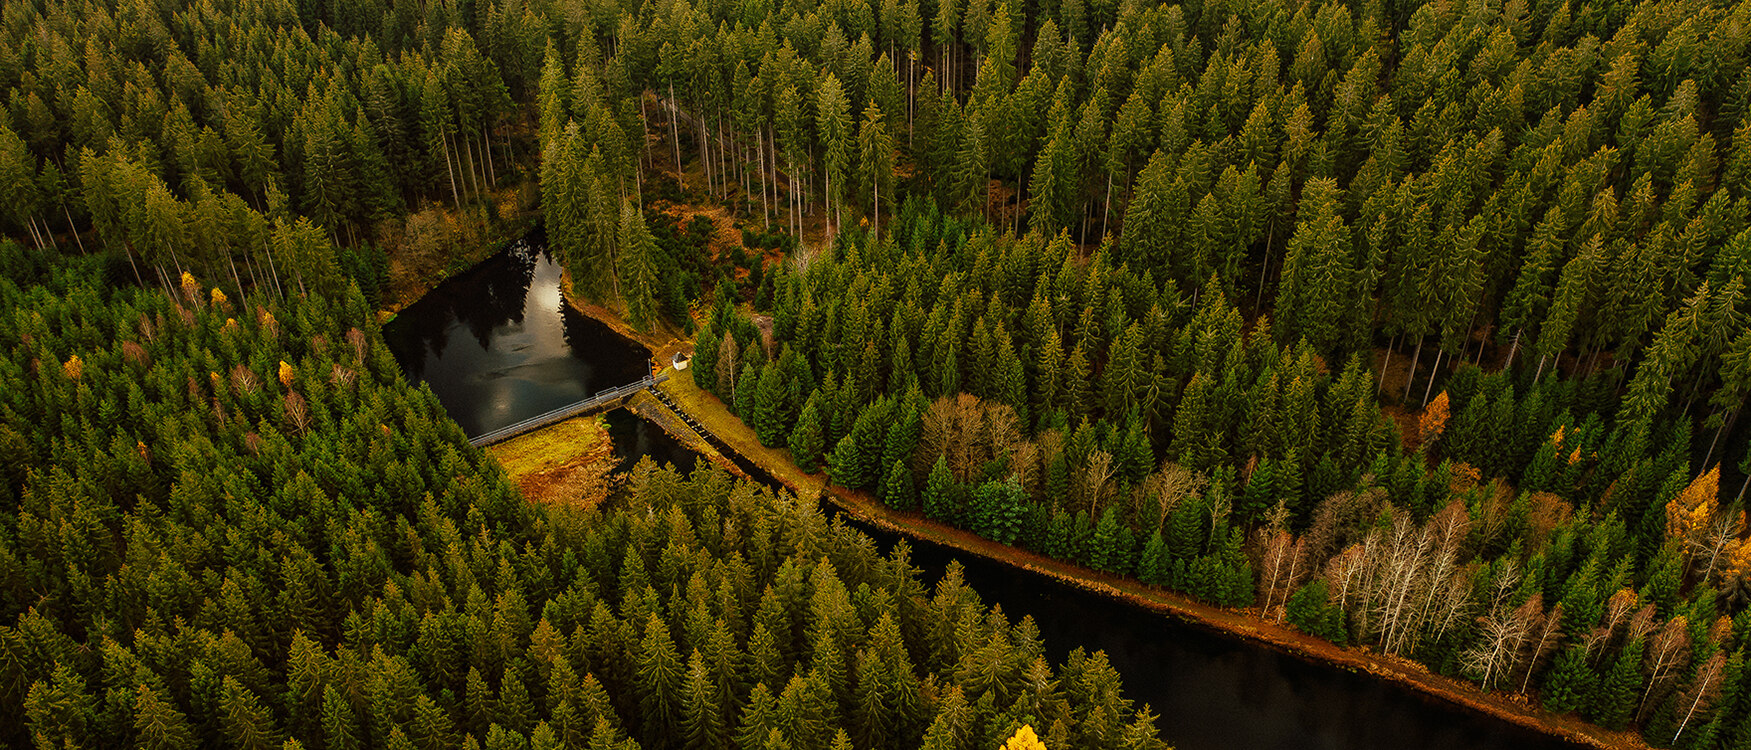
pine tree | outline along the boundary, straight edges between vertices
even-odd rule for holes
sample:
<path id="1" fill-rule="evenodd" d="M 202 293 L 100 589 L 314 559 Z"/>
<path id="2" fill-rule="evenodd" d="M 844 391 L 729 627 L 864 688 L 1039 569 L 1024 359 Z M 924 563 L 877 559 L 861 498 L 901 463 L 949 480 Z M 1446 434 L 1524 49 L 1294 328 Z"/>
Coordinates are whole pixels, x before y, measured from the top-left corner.
<path id="1" fill-rule="evenodd" d="M 143 684 L 137 687 L 133 710 L 133 724 L 138 747 L 154 750 L 192 750 L 200 745 L 185 715 L 152 688 Z M 336 750 L 351 750 L 355 746 L 343 743 L 328 745 Z"/>
<path id="2" fill-rule="evenodd" d="M 864 115 L 858 134 L 860 182 L 868 189 L 870 195 L 872 239 L 879 239 L 882 196 L 889 195 L 890 204 L 896 202 L 893 197 L 893 138 L 883 118 L 883 111 L 874 100 L 864 107 Z"/>
<path id="3" fill-rule="evenodd" d="M 954 479 L 947 465 L 946 458 L 939 456 L 932 468 L 922 497 L 923 507 L 927 516 L 939 522 L 954 524 L 958 522 L 959 511 L 955 504 Z"/>
<path id="4" fill-rule="evenodd" d="M 693 750 L 714 750 L 727 744 L 729 737 L 720 708 L 719 698 L 709 678 L 700 652 L 696 648 L 689 659 L 687 673 L 681 693 L 681 736 L 684 741 L 683 747 Z"/>
<path id="5" fill-rule="evenodd" d="M 710 315 L 701 327 L 695 338 L 695 346 L 692 353 L 692 361 L 688 364 L 695 385 L 705 391 L 714 391 L 716 387 L 717 354 L 722 344 L 721 338 L 729 338 L 718 331 Z"/>
<path id="6" fill-rule="evenodd" d="M 897 510 L 908 511 L 913 510 L 917 503 L 911 473 L 904 460 L 896 459 L 890 466 L 882 482 L 883 490 L 882 498 L 888 506 Z"/>
<path id="7" fill-rule="evenodd" d="M 818 405 L 818 391 L 813 391 L 810 395 L 803 408 L 795 429 L 791 432 L 788 442 L 793 462 L 806 473 L 812 474 L 820 470 L 822 463 L 822 453 L 824 446 L 824 439 Z"/>
<path id="8" fill-rule="evenodd" d="M 619 241 L 620 253 L 617 268 L 620 295 L 626 306 L 628 319 L 637 330 L 649 330 L 656 320 L 657 250 L 655 241 L 646 226 L 643 213 L 629 202 L 621 210 Z"/>
<path id="9" fill-rule="evenodd" d="M 1587 655 L 1585 647 L 1577 645 L 1568 647 L 1558 658 L 1545 681 L 1543 691 L 1543 704 L 1546 709 L 1556 713 L 1569 713 L 1578 711 L 1585 705 L 1588 689 L 1597 682 L 1597 677 L 1587 662 Z"/>
<path id="10" fill-rule="evenodd" d="M 1287 245 L 1275 312 L 1276 331 L 1279 341 L 1288 344 L 1305 337 L 1319 351 L 1329 353 L 1345 341 L 1351 326 L 1346 324 L 1356 303 L 1352 280 L 1350 232 L 1338 210 L 1342 192 L 1334 179 L 1310 179 L 1303 189 L 1296 228 Z"/>
<path id="11" fill-rule="evenodd" d="M 747 424 L 753 425 L 757 409 L 759 385 L 762 368 L 757 365 L 751 356 L 743 365 L 740 375 L 737 377 L 734 389 L 734 407 L 733 412 Z"/>
<path id="12" fill-rule="evenodd" d="M 1621 729 L 1627 725 L 1636 706 L 1642 681 L 1641 665 L 1645 644 L 1643 640 L 1637 640 L 1624 649 L 1602 680 L 1595 685 L 1588 700 L 1588 717 L 1602 726 L 1612 729 Z"/>
<path id="13" fill-rule="evenodd" d="M 281 743 L 274 725 L 271 713 L 252 692 L 228 674 L 222 679 L 219 705 L 222 731 L 229 745 L 240 750 L 273 750 Z"/>
<path id="14" fill-rule="evenodd" d="M 638 645 L 636 661 L 636 686 L 645 746 L 667 746 L 677 738 L 681 716 L 682 692 L 687 675 L 667 625 L 653 613 L 648 618 L 643 639 Z"/>
<path id="15" fill-rule="evenodd" d="M 849 101 L 841 81 L 831 72 L 820 81 L 816 97 L 816 129 L 822 148 L 822 166 L 826 181 L 825 188 L 829 211 L 833 214 L 835 226 L 839 225 L 845 189 L 844 183 L 852 155 L 852 126 Z"/>
<path id="16" fill-rule="evenodd" d="M 902 500 L 903 504 L 893 504 L 889 494 L 896 489 L 889 481 L 898 478 L 892 467 L 898 463 L 909 463 L 916 448 L 922 420 L 918 410 L 918 400 L 907 398 L 895 407 L 902 410 L 899 418 L 888 431 L 878 465 L 883 468 L 883 475 L 877 486 L 877 496 L 895 508 L 910 509 L 915 500 L 910 471 L 904 472 L 906 496 Z"/>
<path id="17" fill-rule="evenodd" d="M 756 387 L 752 413 L 748 415 L 748 423 L 753 427 L 762 444 L 768 447 L 775 447 L 785 444 L 789 437 L 791 425 L 785 412 L 788 390 L 784 375 L 778 363 L 770 362 L 761 370 Z"/>

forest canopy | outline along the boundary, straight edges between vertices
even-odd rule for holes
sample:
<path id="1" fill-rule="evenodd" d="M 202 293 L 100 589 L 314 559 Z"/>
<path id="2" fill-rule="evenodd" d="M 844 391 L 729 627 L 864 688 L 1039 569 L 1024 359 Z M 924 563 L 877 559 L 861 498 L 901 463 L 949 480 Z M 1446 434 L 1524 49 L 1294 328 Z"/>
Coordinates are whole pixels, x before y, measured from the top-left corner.
<path id="1" fill-rule="evenodd" d="M 142 3 L 43 0 L 0 10 L 0 220 L 9 231 L 4 429 L 8 623 L 0 695 L 45 729 L 125 742 L 143 704 L 170 745 L 236 731 L 267 745 L 329 722 L 373 743 L 492 742 L 492 716 L 503 747 L 568 727 L 549 703 L 554 660 L 511 663 L 566 582 L 600 576 L 589 594 L 632 665 L 656 615 L 676 647 L 651 673 L 691 691 L 692 613 L 667 611 L 680 587 L 620 590 L 625 551 L 585 564 L 570 547 L 631 539 L 648 489 L 682 480 L 647 471 L 628 501 L 585 521 L 527 508 L 381 349 L 372 312 L 388 272 L 423 230 L 457 218 L 495 226 L 538 190 L 547 239 L 580 295 L 608 305 L 639 329 L 696 332 L 693 380 L 802 468 L 924 518 L 1395 655 L 1666 745 L 1737 748 L 1751 738 L 1751 679 L 1743 668 L 1751 578 L 1744 514 L 1751 450 L 1741 415 L 1751 391 L 1751 3 L 1708 0 L 1442 2 L 873 0 L 549 3 L 545 0 Z M 832 644 L 851 681 L 812 688 L 818 637 L 796 619 L 767 698 L 857 716 L 858 644 L 882 631 L 855 594 L 860 620 Z M 909 628 L 905 577 L 831 563 L 843 589 L 888 590 L 926 709 L 897 725 L 926 743 L 962 673 Z M 1116 704 L 1023 715 L 959 682 L 965 713 L 943 732 L 989 746 L 1028 724 L 1053 748 L 1083 729 L 1085 710 L 1130 727 L 1129 707 Z M 644 716 L 686 717 L 686 704 L 640 692 L 635 672 L 596 675 L 621 719 L 602 741 L 681 742 L 647 733 Z M 685 485 L 752 520 L 804 512 L 700 476 Z M 299 642 L 321 694 L 282 695 L 264 686 Z M 722 566 L 703 507 L 676 521 Z M 724 733 L 758 695 L 717 688 Z M 788 543 L 751 580 L 772 581 L 800 543 Z M 383 692 L 343 681 L 406 674 Z M 455 663 L 465 650 L 480 678 L 440 671 Z M 645 570 L 676 563 L 641 545 Z M 821 571 L 812 546 L 791 569 Z M 744 616 L 765 594 L 739 591 Z M 551 625 L 594 623 L 582 610 Z"/>
<path id="2" fill-rule="evenodd" d="M 105 288 L 95 264 L 0 245 L 0 343 L 13 353 L 0 371 L 5 514 L 0 530 L 0 710 L 9 717 L 0 740 L 17 747 L 416 747 L 956 748 L 996 746 L 1027 724 L 1055 747 L 1161 748 L 1153 715 L 1130 704 L 1104 655 L 1074 651 L 1063 665 L 1050 664 L 1031 620 L 1010 621 L 965 585 L 956 566 L 927 588 L 903 544 L 883 556 L 867 538 L 804 502 L 705 468 L 688 477 L 641 463 L 622 496 L 589 511 L 528 505 L 444 414 L 430 393 L 403 380 L 356 289 L 330 305 L 318 297 L 270 309 L 260 300 L 235 300 L 186 276 L 174 299 L 154 290 Z"/>

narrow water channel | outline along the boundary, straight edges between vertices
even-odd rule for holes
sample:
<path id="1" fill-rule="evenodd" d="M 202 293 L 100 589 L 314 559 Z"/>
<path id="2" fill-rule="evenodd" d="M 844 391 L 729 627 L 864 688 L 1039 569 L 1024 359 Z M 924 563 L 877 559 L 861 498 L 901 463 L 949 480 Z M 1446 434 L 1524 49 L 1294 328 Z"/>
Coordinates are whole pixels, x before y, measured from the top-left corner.
<path id="1" fill-rule="evenodd" d="M 1128 697 L 1159 713 L 1163 738 L 1180 750 L 1553 750 L 1575 746 L 1366 675 L 1309 662 L 930 543 L 912 542 L 913 560 L 933 584 L 952 560 L 960 560 L 971 586 L 1011 617 L 1033 616 L 1052 659 L 1061 660 L 1075 646 L 1104 651 L 1123 678 Z M 384 332 L 409 379 L 427 383 L 467 434 L 480 434 L 644 376 L 649 353 L 602 324 L 570 309 L 559 295 L 559 268 L 538 244 L 538 234 L 446 282 L 400 314 Z M 649 422 L 620 409 L 606 415 L 617 454 L 629 461 L 645 455 L 689 470 L 698 458 Z M 897 536 L 853 522 L 887 549 Z"/>

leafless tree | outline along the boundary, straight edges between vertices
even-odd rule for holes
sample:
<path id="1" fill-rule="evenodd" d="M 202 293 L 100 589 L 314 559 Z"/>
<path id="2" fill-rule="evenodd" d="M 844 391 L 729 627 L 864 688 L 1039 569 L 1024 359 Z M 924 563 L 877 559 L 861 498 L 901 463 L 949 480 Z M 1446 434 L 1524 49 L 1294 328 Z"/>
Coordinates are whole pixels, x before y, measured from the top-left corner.
<path id="1" fill-rule="evenodd" d="M 1364 550 L 1362 544 L 1354 544 L 1325 563 L 1323 575 L 1332 588 L 1331 597 L 1340 608 L 1346 611 L 1350 608 L 1355 600 L 1361 597 L 1358 582 L 1364 562 Z"/>
<path id="2" fill-rule="evenodd" d="M 1662 690 L 1690 658 L 1691 643 L 1687 630 L 1687 619 L 1682 616 L 1673 616 L 1649 642 L 1649 649 L 1644 659 L 1644 669 L 1648 675 L 1648 681 L 1637 714 L 1637 722 L 1642 721 L 1655 702 L 1648 699 L 1658 690 Z"/>
<path id="3" fill-rule="evenodd" d="M 1432 541 L 1429 534 L 1421 532 L 1408 514 L 1400 514 L 1394 521 L 1392 529 L 1386 536 L 1386 542 L 1380 546 L 1377 581 L 1379 586 L 1373 609 L 1381 636 L 1382 651 L 1390 654 L 1401 653 L 1413 640 L 1417 629 L 1416 610 L 1409 605 L 1424 581 L 1426 572 L 1424 563 L 1432 554 Z"/>
<path id="4" fill-rule="evenodd" d="M 1259 568 L 1260 574 L 1259 596 L 1263 613 L 1268 617 L 1272 616 L 1273 608 L 1285 603 L 1305 572 L 1302 562 L 1306 546 L 1286 529 L 1259 529 L 1255 534 L 1260 552 Z M 1274 617 L 1280 621 L 1284 618 L 1280 608 Z"/>
<path id="5" fill-rule="evenodd" d="M 1482 635 L 1476 644 L 1461 656 L 1462 667 L 1479 677 L 1481 687 L 1487 692 L 1495 681 L 1511 670 L 1515 655 L 1527 636 L 1527 619 L 1519 609 L 1510 609 L 1498 604 L 1489 614 L 1478 618 L 1482 628 Z"/>
<path id="6" fill-rule="evenodd" d="M 1197 493 L 1207 484 L 1207 477 L 1171 461 L 1164 461 L 1158 469 L 1144 480 L 1138 491 L 1138 515 L 1142 516 L 1145 509 L 1157 518 L 1157 532 L 1163 527 L 1166 519 L 1184 498 Z"/>
<path id="7" fill-rule="evenodd" d="M 1112 456 L 1106 451 L 1097 449 L 1091 452 L 1084 464 L 1079 484 L 1080 500 L 1087 502 L 1091 518 L 1095 515 L 1103 497 L 1109 489 L 1108 482 L 1113 475 Z"/>
<path id="8" fill-rule="evenodd" d="M 232 388 L 239 394 L 248 394 L 256 392 L 260 386 L 260 380 L 254 371 L 240 364 L 234 366 L 230 373 Z"/>
<path id="9" fill-rule="evenodd" d="M 1315 509 L 1311 526 L 1304 536 L 1308 545 L 1309 554 L 1316 559 L 1323 559 L 1333 555 L 1353 542 L 1359 542 L 1368 524 L 1377 519 L 1385 505 L 1386 493 L 1376 487 L 1361 491 L 1346 491 L 1335 494 L 1321 502 Z"/>
<path id="10" fill-rule="evenodd" d="M 1644 606 L 1633 615 L 1628 621 L 1626 637 L 1626 642 L 1631 642 L 1644 638 L 1658 627 L 1655 622 L 1656 612 L 1654 605 L 1649 604 Z"/>
<path id="11" fill-rule="evenodd" d="M 1720 562 L 1732 551 L 1745 525 L 1745 516 L 1743 511 L 1720 514 L 1704 533 L 1695 536 L 1689 540 L 1691 554 L 1696 562 L 1707 560 L 1700 580 L 1706 584 L 1712 582 L 1712 576 Z"/>
<path id="12" fill-rule="evenodd" d="M 306 433 L 310 426 L 311 421 L 307 402 L 297 391 L 288 391 L 283 398 L 284 411 L 288 421 L 298 434 L 302 435 Z"/>
<path id="13" fill-rule="evenodd" d="M 1726 657 L 1725 652 L 1717 650 L 1710 659 L 1697 669 L 1690 688 L 1678 705 L 1687 706 L 1685 715 L 1672 738 L 1674 744 L 1698 711 L 1707 711 L 1718 696 L 1720 686 L 1724 677 Z"/>
<path id="14" fill-rule="evenodd" d="M 1543 618 L 1532 641 L 1532 648 L 1526 660 L 1524 671 L 1525 675 L 1519 690 L 1523 695 L 1527 692 L 1533 675 L 1550 654 L 1560 645 L 1564 611 L 1560 602 L 1551 608 L 1547 615 Z M 1535 594 L 1533 598 L 1539 598 L 1541 594 Z"/>

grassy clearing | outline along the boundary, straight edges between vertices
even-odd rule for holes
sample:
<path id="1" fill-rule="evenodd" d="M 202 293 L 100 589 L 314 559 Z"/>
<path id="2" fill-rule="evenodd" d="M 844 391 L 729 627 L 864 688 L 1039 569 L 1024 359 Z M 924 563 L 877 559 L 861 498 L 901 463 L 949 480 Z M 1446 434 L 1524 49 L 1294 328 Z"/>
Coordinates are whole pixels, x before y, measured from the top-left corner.
<path id="1" fill-rule="evenodd" d="M 487 452 L 497 460 L 527 498 L 543 503 L 592 505 L 605 497 L 612 488 L 612 479 L 609 475 L 615 464 L 611 443 L 600 415 L 571 419 L 487 448 Z"/>

